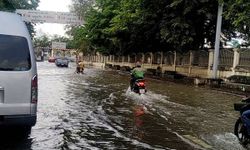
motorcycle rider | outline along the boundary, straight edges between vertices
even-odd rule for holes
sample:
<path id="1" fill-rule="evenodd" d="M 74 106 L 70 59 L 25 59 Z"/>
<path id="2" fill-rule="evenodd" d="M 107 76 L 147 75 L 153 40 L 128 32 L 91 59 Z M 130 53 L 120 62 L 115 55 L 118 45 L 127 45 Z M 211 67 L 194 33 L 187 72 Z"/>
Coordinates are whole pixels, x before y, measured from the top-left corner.
<path id="1" fill-rule="evenodd" d="M 245 124 L 247 129 L 248 135 L 250 135 L 250 104 L 247 104 L 246 107 L 245 105 L 241 111 L 242 115 L 242 120 Z M 245 96 L 247 97 L 243 98 L 244 101 L 250 101 L 250 97 L 249 96 Z"/>
<path id="2" fill-rule="evenodd" d="M 246 110 L 248 111 L 244 111 L 242 114 L 242 118 L 244 123 L 245 123 L 247 130 L 249 136 L 250 134 L 250 110 Z"/>
<path id="3" fill-rule="evenodd" d="M 77 73 L 83 73 L 84 68 L 84 64 L 83 61 L 81 61 L 77 63 Z"/>
<path id="4" fill-rule="evenodd" d="M 130 85 L 131 91 L 133 88 L 136 80 L 140 79 L 144 79 L 144 75 L 145 73 L 143 69 L 142 70 L 140 62 L 137 62 L 135 67 L 131 72 L 131 76 Z"/>

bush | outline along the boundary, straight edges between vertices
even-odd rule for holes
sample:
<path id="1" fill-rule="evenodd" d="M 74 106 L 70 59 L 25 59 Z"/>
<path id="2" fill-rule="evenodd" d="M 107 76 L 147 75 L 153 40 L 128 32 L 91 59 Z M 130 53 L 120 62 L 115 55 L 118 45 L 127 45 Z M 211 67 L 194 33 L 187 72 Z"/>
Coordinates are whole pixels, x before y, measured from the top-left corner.
<path id="1" fill-rule="evenodd" d="M 248 76 L 234 75 L 227 78 L 230 82 L 236 83 L 249 84 L 250 86 L 250 77 Z"/>

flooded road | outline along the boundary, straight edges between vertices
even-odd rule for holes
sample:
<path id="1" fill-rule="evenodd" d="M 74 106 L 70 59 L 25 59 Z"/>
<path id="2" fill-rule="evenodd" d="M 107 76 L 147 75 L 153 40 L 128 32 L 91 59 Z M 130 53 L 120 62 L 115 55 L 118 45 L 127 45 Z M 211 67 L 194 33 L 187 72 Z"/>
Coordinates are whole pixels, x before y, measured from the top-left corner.
<path id="1" fill-rule="evenodd" d="M 63 149 L 135 149 L 173 149 L 182 150 L 205 149 L 217 149 L 228 150 L 243 149 L 232 132 L 238 113 L 233 111 L 233 103 L 239 101 L 239 97 L 216 91 L 198 87 L 182 85 L 169 82 L 147 79 L 148 92 L 144 95 L 140 95 L 130 92 L 129 87 L 129 78 L 128 74 L 112 71 L 89 68 L 85 69 L 84 74 L 76 74 L 72 63 L 69 68 L 58 68 L 53 64 L 41 61 L 38 65 L 39 89 L 38 118 L 37 123 L 27 135 L 20 137 L 14 132 L 13 137 L 7 138 L 4 137 L 9 136 L 9 132 L 5 131 L 1 134 L 0 149 L 32 149 L 36 150 Z M 143 108 L 143 113 L 138 116 L 139 111 Z"/>

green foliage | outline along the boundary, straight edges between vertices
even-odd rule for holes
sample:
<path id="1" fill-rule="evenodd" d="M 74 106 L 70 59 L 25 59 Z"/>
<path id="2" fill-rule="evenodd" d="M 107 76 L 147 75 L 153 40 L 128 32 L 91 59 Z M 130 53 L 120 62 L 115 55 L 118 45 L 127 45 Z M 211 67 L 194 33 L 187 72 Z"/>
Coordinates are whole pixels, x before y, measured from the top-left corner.
<path id="1" fill-rule="evenodd" d="M 44 36 L 38 37 L 36 37 L 33 39 L 34 47 L 50 47 L 51 45 L 51 44 L 50 40 L 48 36 L 42 35 Z"/>
<path id="2" fill-rule="evenodd" d="M 73 43 L 72 42 L 74 41 L 69 38 L 64 36 L 54 35 L 51 37 L 49 37 L 45 35 L 42 36 L 38 37 L 36 37 L 33 39 L 34 47 L 50 47 L 52 46 L 52 42 L 65 42 L 66 44 L 66 48 L 70 49 L 74 49 L 75 48 Z"/>
<path id="3" fill-rule="evenodd" d="M 236 32 L 237 31 L 239 34 L 237 35 L 247 41 L 248 46 L 250 42 L 249 38 L 250 38 L 250 1 L 248 0 L 224 0 L 224 7 L 226 8 L 224 12 L 224 15 L 226 19 L 230 21 L 230 22 L 234 27 Z"/>
<path id="4" fill-rule="evenodd" d="M 40 0 L 1 0 L 0 3 L 0 11 L 8 11 L 13 12 L 17 9 L 36 9 L 38 6 L 38 4 Z"/>
<path id="5" fill-rule="evenodd" d="M 72 4 L 70 8 L 71 10 L 72 11 L 77 14 L 77 15 L 83 17 L 81 18 L 86 19 L 84 18 L 86 14 L 86 13 L 91 7 L 92 6 L 94 5 L 94 1 L 96 0 L 72 0 Z"/>
<path id="6" fill-rule="evenodd" d="M 235 27 L 242 25 L 243 20 L 245 28 L 249 16 L 247 9 L 244 12 L 238 13 L 242 8 L 249 8 L 249 3 L 244 0 L 238 0 L 235 7 L 233 4 L 234 0 L 165 0 L 114 0 L 100 0 L 92 1 L 74 0 L 72 9 L 83 17 L 86 23 L 83 27 L 73 28 L 70 33 L 73 38 L 73 44 L 77 47 L 88 53 L 91 52 L 95 53 L 97 51 L 106 54 L 113 54 L 117 55 L 128 54 L 135 52 L 164 51 L 176 50 L 182 52 L 190 50 L 195 50 L 204 49 L 205 40 L 213 46 L 215 39 L 215 31 L 217 15 L 218 4 L 226 3 L 224 8 L 226 11 L 225 15 L 227 16 L 223 21 L 223 26 L 222 31 L 224 35 L 229 38 L 236 36 Z M 238 28 L 239 32 L 243 33 L 243 31 Z M 234 26 L 230 23 L 234 21 Z M 246 2 L 246 6 L 242 3 Z M 234 13 L 235 17 L 231 17 Z M 249 29 L 247 25 L 247 31 Z M 81 4 L 80 6 L 76 4 Z"/>
<path id="7" fill-rule="evenodd" d="M 0 11 L 4 11 L 13 12 L 17 9 L 36 9 L 38 6 L 39 0 L 0 0 Z M 35 33 L 34 28 L 34 24 L 32 23 L 26 23 L 28 29 L 31 36 L 33 37 Z"/>
<path id="8" fill-rule="evenodd" d="M 14 11 L 15 9 L 13 4 L 11 3 L 9 2 L 11 1 L 5 0 L 1 0 L 0 3 L 0 11 Z"/>
<path id="9" fill-rule="evenodd" d="M 250 85 L 250 77 L 248 76 L 234 75 L 232 76 L 231 76 L 227 78 L 230 82 L 237 83 L 247 84 Z"/>

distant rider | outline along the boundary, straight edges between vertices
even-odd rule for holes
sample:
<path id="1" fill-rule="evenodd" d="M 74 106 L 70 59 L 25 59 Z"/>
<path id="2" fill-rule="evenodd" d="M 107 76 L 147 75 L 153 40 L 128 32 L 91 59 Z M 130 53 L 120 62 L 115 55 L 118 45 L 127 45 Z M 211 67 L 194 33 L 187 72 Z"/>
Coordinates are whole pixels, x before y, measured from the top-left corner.
<path id="1" fill-rule="evenodd" d="M 131 72 L 131 78 L 130 83 L 131 91 L 133 89 L 135 81 L 139 79 L 144 79 L 144 74 L 145 74 L 143 69 L 141 68 L 141 64 L 138 62 L 137 62 L 135 67 Z"/>
<path id="2" fill-rule="evenodd" d="M 84 68 L 84 64 L 83 61 L 80 61 L 77 65 L 77 73 L 83 73 Z"/>

